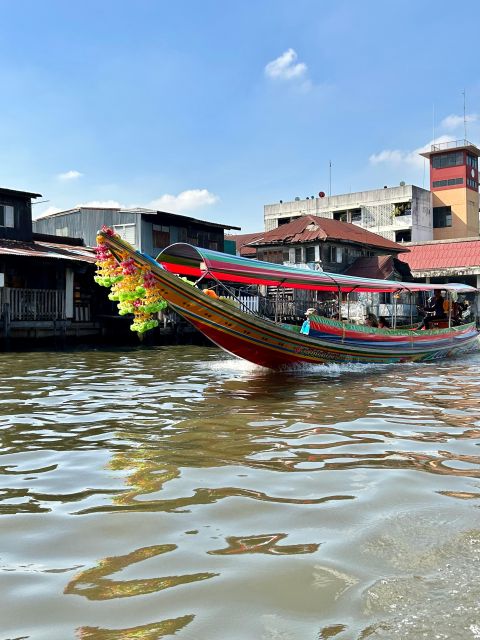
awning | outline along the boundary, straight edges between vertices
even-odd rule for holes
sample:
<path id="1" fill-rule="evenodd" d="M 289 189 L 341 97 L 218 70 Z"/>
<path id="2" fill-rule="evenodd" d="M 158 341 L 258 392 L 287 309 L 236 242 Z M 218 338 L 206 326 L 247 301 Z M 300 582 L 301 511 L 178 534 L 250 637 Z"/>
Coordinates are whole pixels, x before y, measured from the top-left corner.
<path id="1" fill-rule="evenodd" d="M 460 292 L 474 292 L 478 290 L 468 285 L 452 283 L 439 285 L 403 282 L 355 277 L 287 266 L 235 256 L 182 243 L 176 243 L 166 248 L 157 256 L 157 260 L 165 269 L 176 274 L 197 278 L 203 275 L 209 275 L 221 281 L 249 284 L 276 286 L 327 291 L 390 292 L 403 291 L 426 291 L 438 288 L 444 290 Z"/>

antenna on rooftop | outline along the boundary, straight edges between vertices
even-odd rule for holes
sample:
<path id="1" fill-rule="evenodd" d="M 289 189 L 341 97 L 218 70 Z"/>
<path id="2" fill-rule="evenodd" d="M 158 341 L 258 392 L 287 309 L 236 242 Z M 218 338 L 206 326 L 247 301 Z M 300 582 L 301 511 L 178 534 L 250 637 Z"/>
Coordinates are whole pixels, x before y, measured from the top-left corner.
<path id="1" fill-rule="evenodd" d="M 462 92 L 463 96 L 463 106 L 464 126 L 464 138 L 466 141 L 467 137 L 467 129 L 466 110 L 466 92 L 464 88 Z"/>
<path id="2" fill-rule="evenodd" d="M 331 186 L 332 170 L 332 163 L 330 159 L 329 164 L 329 196 L 333 195 L 332 194 Z"/>
<path id="3" fill-rule="evenodd" d="M 435 104 L 433 104 L 432 107 L 432 126 L 433 132 L 432 130 L 433 136 L 432 146 L 433 145 L 435 145 Z"/>

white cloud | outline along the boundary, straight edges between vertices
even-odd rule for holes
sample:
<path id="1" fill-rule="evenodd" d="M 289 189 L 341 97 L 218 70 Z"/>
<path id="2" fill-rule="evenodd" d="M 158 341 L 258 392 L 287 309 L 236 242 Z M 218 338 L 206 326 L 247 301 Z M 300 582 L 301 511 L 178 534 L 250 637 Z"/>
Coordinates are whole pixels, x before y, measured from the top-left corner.
<path id="1" fill-rule="evenodd" d="M 384 150 L 376 154 L 372 154 L 369 159 L 370 163 L 374 165 L 384 163 L 401 164 L 404 160 L 406 153 L 399 150 Z"/>
<path id="2" fill-rule="evenodd" d="M 221 199 L 217 196 L 206 189 L 192 189 L 183 191 L 177 195 L 165 194 L 154 200 L 148 203 L 140 204 L 132 204 L 126 205 L 114 200 L 95 200 L 78 203 L 73 207 L 68 207 L 68 209 L 83 207 L 88 208 L 106 208 L 121 209 L 141 207 L 163 211 L 167 211 L 177 213 L 189 212 L 199 208 L 215 204 Z M 66 210 L 54 206 L 50 206 L 36 216 L 43 217 Z"/>
<path id="3" fill-rule="evenodd" d="M 177 213 L 188 212 L 205 206 L 212 205 L 219 201 L 219 197 L 205 189 L 192 189 L 181 192 L 177 195 L 165 194 L 154 200 L 148 203 L 147 207 L 154 209 L 175 212 Z"/>
<path id="4" fill-rule="evenodd" d="M 33 218 L 36 219 L 47 216 L 52 215 L 61 211 L 62 210 L 54 206 L 49 206 L 44 210 L 40 212 L 37 214 L 36 210 L 34 208 L 33 214 Z M 34 204 L 36 203 L 31 203 Z"/>
<path id="5" fill-rule="evenodd" d="M 441 125 L 444 128 L 448 130 L 454 130 L 464 126 L 464 116 L 462 115 L 451 114 L 442 120 Z M 478 120 L 478 114 L 467 114 L 465 117 L 466 122 L 469 123 L 474 122 Z"/>
<path id="6" fill-rule="evenodd" d="M 302 62 L 296 63 L 298 56 L 296 52 L 291 48 L 290 48 L 277 58 L 266 65 L 264 70 L 266 75 L 271 78 L 283 80 L 300 79 L 305 79 L 308 69 L 306 64 Z"/>
<path id="7" fill-rule="evenodd" d="M 104 201 L 94 200 L 86 202 L 77 204 L 74 208 L 84 207 L 87 208 L 113 208 L 117 209 L 124 208 L 126 207 L 117 201 L 113 200 L 106 200 Z"/>
<path id="8" fill-rule="evenodd" d="M 57 174 L 57 178 L 62 181 L 68 181 L 75 180 L 79 178 L 83 175 L 81 172 L 75 170 L 71 170 L 64 173 Z"/>
<path id="9" fill-rule="evenodd" d="M 451 141 L 451 137 L 447 135 L 442 135 L 426 144 L 412 151 L 392 150 L 383 150 L 376 154 L 372 154 L 369 158 L 370 163 L 373 165 L 384 164 L 399 165 L 407 165 L 419 168 L 423 168 L 424 158 L 420 154 L 421 152 L 430 151 L 432 143 L 438 144 Z"/>

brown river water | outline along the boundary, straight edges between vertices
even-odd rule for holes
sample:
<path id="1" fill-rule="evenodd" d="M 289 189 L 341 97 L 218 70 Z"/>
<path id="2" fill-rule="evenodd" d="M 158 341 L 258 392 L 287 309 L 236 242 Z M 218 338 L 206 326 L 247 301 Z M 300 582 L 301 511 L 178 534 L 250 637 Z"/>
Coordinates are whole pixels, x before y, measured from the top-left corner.
<path id="1" fill-rule="evenodd" d="M 480 639 L 480 354 L 449 362 L 387 366 L 320 366 L 282 375 L 233 359 L 214 348 L 192 346 L 60 352 L 3 353 L 0 360 L 0 640 L 152 640 L 174 636 L 180 640 L 351 640 L 387 638 Z"/>

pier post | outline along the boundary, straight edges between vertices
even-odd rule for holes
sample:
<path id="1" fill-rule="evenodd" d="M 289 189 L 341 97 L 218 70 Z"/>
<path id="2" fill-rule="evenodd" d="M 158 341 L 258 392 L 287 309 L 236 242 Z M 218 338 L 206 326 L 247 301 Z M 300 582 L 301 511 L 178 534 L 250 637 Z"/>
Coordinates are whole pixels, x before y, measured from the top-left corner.
<path id="1" fill-rule="evenodd" d="M 2 324 L 3 326 L 4 348 L 6 351 L 9 350 L 10 342 L 10 306 L 8 302 L 4 302 L 2 306 L 2 316 L 3 320 Z"/>

